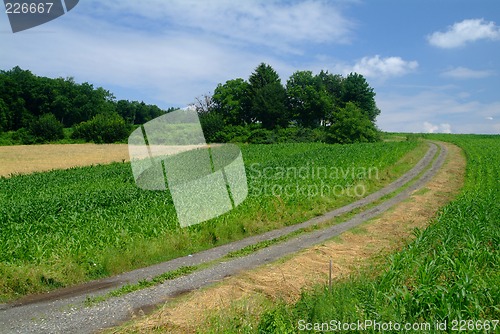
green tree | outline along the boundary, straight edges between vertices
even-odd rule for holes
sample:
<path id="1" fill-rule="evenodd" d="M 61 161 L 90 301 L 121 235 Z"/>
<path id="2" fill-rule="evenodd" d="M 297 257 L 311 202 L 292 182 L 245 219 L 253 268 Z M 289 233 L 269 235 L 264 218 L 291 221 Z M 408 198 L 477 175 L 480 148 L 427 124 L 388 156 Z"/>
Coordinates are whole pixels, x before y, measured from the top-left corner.
<path id="1" fill-rule="evenodd" d="M 208 112 L 199 114 L 199 118 L 206 142 L 208 143 L 217 142 L 218 138 L 217 134 L 224 129 L 225 124 L 224 117 L 220 113 L 216 112 Z"/>
<path id="2" fill-rule="evenodd" d="M 116 110 L 119 115 L 124 119 L 126 123 L 133 125 L 135 122 L 138 102 L 137 101 L 131 102 L 127 100 L 119 100 L 116 104 Z"/>
<path id="3" fill-rule="evenodd" d="M 297 121 L 298 124 L 304 127 L 314 128 L 319 126 L 323 123 L 328 112 L 332 107 L 332 99 L 329 95 L 320 77 L 312 75 L 312 71 L 297 71 L 291 75 L 286 85 L 287 100 L 289 110 L 292 119 Z"/>
<path id="4" fill-rule="evenodd" d="M 27 87 L 31 86 L 32 75 L 30 71 L 25 71 L 16 66 L 16 67 L 9 71 L 0 71 L 0 97 L 4 102 L 7 107 L 7 125 L 6 132 L 11 130 L 15 131 L 23 127 L 27 127 L 33 118 L 33 116 L 27 108 L 26 98 L 28 94 L 26 93 Z"/>
<path id="5" fill-rule="evenodd" d="M 22 97 L 18 97 L 12 101 L 9 108 L 11 113 L 12 125 L 12 130 L 16 130 L 28 126 L 33 119 L 33 115 L 26 109 L 25 105 L 25 101 Z"/>
<path id="6" fill-rule="evenodd" d="M 75 98 L 79 95 L 78 91 L 79 87 L 71 76 L 65 79 L 61 78 L 53 79 L 47 79 L 52 82 L 50 92 L 46 92 L 47 96 L 50 96 L 47 109 L 49 109 L 45 112 L 52 112 L 60 122 L 64 124 L 65 127 L 70 127 L 77 123 L 84 121 L 82 120 L 79 108 L 75 103 Z"/>
<path id="7" fill-rule="evenodd" d="M 282 83 L 278 74 L 270 65 L 264 63 L 260 63 L 254 71 L 249 78 L 250 90 L 256 90 L 264 87 L 269 84 L 276 83 Z"/>
<path id="8" fill-rule="evenodd" d="M 358 142 L 374 142 L 380 140 L 380 133 L 373 123 L 354 102 L 347 102 L 344 108 L 339 108 L 331 125 L 328 129 L 327 141 L 333 143 L 348 144 Z"/>
<path id="9" fill-rule="evenodd" d="M 148 105 L 149 110 L 149 114 L 150 120 L 165 114 L 167 112 L 154 105 Z M 170 110 L 176 110 L 175 108 L 171 108 Z"/>
<path id="10" fill-rule="evenodd" d="M 316 77 L 320 84 L 327 93 L 330 99 L 331 107 L 326 111 L 325 116 L 326 123 L 331 120 L 336 111 L 343 105 L 342 100 L 342 83 L 344 79 L 341 74 L 332 74 L 322 70 Z"/>
<path id="11" fill-rule="evenodd" d="M 0 98 L 0 132 L 3 131 L 7 131 L 8 127 L 9 127 L 8 120 L 8 109 L 7 104 L 2 100 L 4 99 Z"/>
<path id="12" fill-rule="evenodd" d="M 257 90 L 252 100 L 252 112 L 262 124 L 263 127 L 267 129 L 273 129 L 277 127 L 287 127 L 290 119 L 288 111 L 285 105 L 286 93 L 283 87 L 280 83 L 271 83 Z"/>
<path id="13" fill-rule="evenodd" d="M 268 129 L 272 129 L 278 126 L 284 127 L 288 125 L 290 118 L 286 106 L 286 92 L 276 71 L 269 65 L 261 63 L 249 77 L 249 110 L 250 118 L 255 120 L 261 122 L 264 127 Z"/>
<path id="14" fill-rule="evenodd" d="M 64 124 L 65 120 L 68 127 L 72 125 L 71 119 L 72 120 L 71 114 L 72 106 L 71 100 L 68 96 L 62 95 L 57 95 L 53 100 L 51 104 L 51 108 L 52 112 L 60 122 Z"/>
<path id="15" fill-rule="evenodd" d="M 136 109 L 136 124 L 143 124 L 151 120 L 152 118 L 151 119 L 150 111 L 147 105 L 143 102 L 133 101 L 134 104 Z"/>
<path id="16" fill-rule="evenodd" d="M 228 80 L 224 85 L 220 84 L 216 88 L 212 97 L 213 103 L 213 110 L 221 115 L 226 123 L 232 125 L 241 125 L 253 123 L 257 120 L 252 118 L 248 112 L 249 108 L 249 101 L 248 96 L 250 87 L 248 83 L 240 78 L 232 80 Z"/>
<path id="17" fill-rule="evenodd" d="M 361 74 L 351 73 L 342 82 L 342 88 L 341 99 L 343 106 L 349 102 L 355 103 L 369 119 L 370 121 L 375 122 L 376 117 L 380 114 L 380 110 L 377 108 L 375 100 L 375 93 L 366 80 Z"/>
<path id="18" fill-rule="evenodd" d="M 34 137 L 36 142 L 43 142 L 56 140 L 64 138 L 63 126 L 52 113 L 48 113 L 38 117 L 30 126 L 29 133 Z"/>

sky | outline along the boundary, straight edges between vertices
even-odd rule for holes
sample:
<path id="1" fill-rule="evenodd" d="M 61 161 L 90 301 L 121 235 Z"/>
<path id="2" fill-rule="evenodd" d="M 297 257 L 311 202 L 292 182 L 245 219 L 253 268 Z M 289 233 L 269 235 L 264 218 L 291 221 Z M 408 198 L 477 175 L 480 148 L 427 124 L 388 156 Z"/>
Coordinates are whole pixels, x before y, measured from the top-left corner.
<path id="1" fill-rule="evenodd" d="M 283 84 L 294 71 L 311 70 L 315 74 L 322 70 L 344 75 L 354 72 L 364 75 L 376 94 L 377 106 L 382 110 L 376 122 L 380 129 L 391 132 L 475 133 L 500 134 L 500 1 L 496 0 L 404 0 L 307 0 L 303 1 L 219 0 L 128 0 L 112 1 L 82 0 L 74 9 L 51 22 L 13 34 L 4 10 L 0 15 L 0 70 L 7 70 L 19 66 L 40 76 L 55 77 L 74 77 L 76 82 L 88 82 L 111 91 L 117 99 L 138 100 L 164 108 L 187 106 L 200 96 L 212 93 L 217 84 L 236 78 L 246 79 L 262 61 L 270 65 L 279 73 Z"/>

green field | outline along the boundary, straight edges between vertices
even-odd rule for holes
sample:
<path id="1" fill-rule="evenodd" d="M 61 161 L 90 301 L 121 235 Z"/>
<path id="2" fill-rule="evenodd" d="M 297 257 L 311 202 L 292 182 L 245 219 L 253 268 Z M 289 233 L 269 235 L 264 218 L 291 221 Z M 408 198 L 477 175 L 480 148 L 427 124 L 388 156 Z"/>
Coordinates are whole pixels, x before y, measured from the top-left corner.
<path id="1" fill-rule="evenodd" d="M 435 323 L 447 323 L 447 332 L 458 330 L 479 333 L 500 332 L 500 221 L 500 186 L 499 182 L 500 154 L 500 136 L 460 135 L 428 135 L 426 138 L 451 142 L 461 147 L 465 152 L 467 160 L 466 183 L 459 197 L 441 210 L 438 216 L 427 229 L 416 232 L 416 238 L 400 252 L 394 254 L 378 269 L 371 268 L 335 283 L 331 289 L 321 285 L 311 292 L 304 292 L 300 300 L 294 305 L 281 304 L 263 315 L 259 325 L 254 328 L 240 328 L 238 332 L 256 333 L 256 327 L 263 333 L 295 333 L 299 328 L 307 332 L 315 332 L 314 325 L 323 330 L 339 329 L 340 323 L 347 324 L 369 321 L 387 324 L 391 322 L 401 324 L 430 324 L 428 328 L 423 327 L 413 332 L 443 332 L 435 330 Z M 381 332 L 372 325 L 363 331 L 369 333 Z M 306 330 L 309 323 L 311 330 Z M 396 330 L 386 332 L 401 332 Z"/>
<path id="2" fill-rule="evenodd" d="M 425 145 L 412 141 L 346 145 L 304 144 L 241 145 L 248 177 L 249 197 L 237 208 L 215 219 L 183 229 L 179 227 L 171 198 L 168 192 L 142 190 L 136 187 L 129 163 L 118 163 L 33 174 L 0 179 L 0 298 L 6 300 L 31 293 L 44 291 L 118 273 L 180 256 L 287 225 L 298 223 L 375 191 L 409 169 L 425 152 Z M 413 158 L 403 163 L 397 162 L 412 151 Z"/>

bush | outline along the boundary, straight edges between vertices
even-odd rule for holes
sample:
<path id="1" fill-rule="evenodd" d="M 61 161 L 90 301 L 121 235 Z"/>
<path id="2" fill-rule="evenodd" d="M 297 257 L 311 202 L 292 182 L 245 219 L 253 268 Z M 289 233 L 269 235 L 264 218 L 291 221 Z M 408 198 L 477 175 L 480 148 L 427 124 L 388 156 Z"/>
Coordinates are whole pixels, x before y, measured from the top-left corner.
<path id="1" fill-rule="evenodd" d="M 41 116 L 37 119 L 32 122 L 29 129 L 29 133 L 33 138 L 34 142 L 44 142 L 58 140 L 64 138 L 63 124 L 57 120 L 55 116 L 51 113 L 49 113 Z"/>
<path id="2" fill-rule="evenodd" d="M 120 142 L 126 140 L 130 133 L 130 128 L 121 116 L 115 113 L 109 114 L 99 114 L 95 116 L 89 121 L 83 122 L 76 126 L 72 134 L 72 139 L 83 139 L 87 141 L 92 141 L 96 143 L 109 143 Z"/>
<path id="3" fill-rule="evenodd" d="M 273 130 L 264 129 L 261 124 L 251 124 L 244 126 L 233 126 L 229 125 L 224 127 L 213 136 L 211 142 L 234 142 L 258 144 L 288 143 L 293 142 L 327 142 L 327 133 L 325 128 L 317 128 L 313 129 L 301 127 L 278 128 Z M 209 140 L 206 134 L 207 143 Z"/>
<path id="4" fill-rule="evenodd" d="M 12 133 L 11 138 L 14 145 L 20 144 L 27 145 L 35 143 L 35 139 L 31 133 L 25 128 L 21 128 L 16 131 Z"/>
<path id="5" fill-rule="evenodd" d="M 334 143 L 347 144 L 359 142 L 375 142 L 380 140 L 380 133 L 379 131 L 372 122 L 354 103 L 348 102 L 344 108 L 340 108 L 336 114 L 334 122 L 329 128 L 329 130 L 326 139 L 328 143 Z"/>
<path id="6" fill-rule="evenodd" d="M 276 142 L 282 143 L 299 142 L 326 142 L 326 133 L 325 128 L 321 127 L 312 129 L 311 128 L 297 127 L 290 127 L 288 128 L 281 128 L 276 130 Z"/>
<path id="7" fill-rule="evenodd" d="M 248 138 L 248 142 L 254 144 L 271 144 L 276 142 L 276 133 L 273 131 L 261 128 L 253 130 Z"/>
<path id="8" fill-rule="evenodd" d="M 246 126 L 225 126 L 222 130 L 217 132 L 214 137 L 214 142 L 226 143 L 227 142 L 239 142 L 243 143 L 248 142 L 248 139 L 251 133 L 250 127 Z"/>

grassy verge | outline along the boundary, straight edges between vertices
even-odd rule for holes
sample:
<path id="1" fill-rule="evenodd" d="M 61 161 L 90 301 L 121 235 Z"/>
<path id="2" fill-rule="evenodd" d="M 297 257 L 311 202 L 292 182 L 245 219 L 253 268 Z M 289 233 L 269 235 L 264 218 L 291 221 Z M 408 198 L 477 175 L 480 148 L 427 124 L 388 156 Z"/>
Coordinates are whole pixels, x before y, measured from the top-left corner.
<path id="1" fill-rule="evenodd" d="M 498 247 L 500 243 L 500 231 L 498 224 L 500 217 L 498 177 L 500 136 L 436 136 L 430 138 L 453 142 L 463 148 L 467 157 L 467 171 L 466 184 L 462 193 L 457 199 L 442 209 L 439 215 L 426 230 L 415 231 L 416 237 L 403 251 L 391 255 L 383 267 L 372 268 L 335 283 L 331 289 L 321 285 L 311 292 L 305 292 L 295 305 L 281 304 L 264 313 L 256 330 L 247 332 L 284 333 L 294 333 L 302 328 L 307 332 L 317 332 L 334 329 L 341 325 L 368 321 L 380 323 L 417 324 L 410 332 L 437 332 L 463 328 L 476 332 L 499 332 L 500 324 L 492 322 L 500 317 L 500 253 Z M 447 324 L 446 330 L 436 328 L 436 323 Z M 376 327 L 368 327 L 366 332 L 380 332 Z"/>
<path id="2" fill-rule="evenodd" d="M 272 194 L 257 196 L 251 193 L 245 203 L 231 212 L 209 222 L 184 229 L 175 226 L 175 212 L 167 193 L 139 191 L 132 183 L 129 164 L 115 164 L 108 166 L 98 166 L 0 179 L 2 189 L 9 190 L 0 194 L 0 213 L 7 223 L 0 232 L 2 252 L 0 290 L 3 298 L 8 299 L 30 293 L 43 291 L 108 275 L 188 254 L 248 236 L 302 221 L 357 199 L 349 196 L 306 196 L 302 193 L 291 196 L 276 196 Z M 250 191 L 262 191 L 263 183 L 283 185 L 298 183 L 303 186 L 322 181 L 315 179 L 272 179 L 260 177 L 257 171 L 290 167 L 298 168 L 312 162 L 320 166 L 366 166 L 366 154 L 370 157 L 370 164 L 376 166 L 379 172 L 376 179 L 351 177 L 327 180 L 332 185 L 341 185 L 347 188 L 355 182 L 364 185 L 367 193 L 375 191 L 410 169 L 426 150 L 424 145 L 413 143 L 382 143 L 374 145 L 357 145 L 345 146 L 313 144 L 279 145 L 250 145 L 242 147 L 249 177 Z M 403 157 L 399 164 L 395 162 Z"/>
<path id="3" fill-rule="evenodd" d="M 175 270 L 167 272 L 157 276 L 150 280 L 142 280 L 135 284 L 127 284 L 104 295 L 95 297 L 87 297 L 85 302 L 85 306 L 91 306 L 108 299 L 114 297 L 122 296 L 123 295 L 153 286 L 164 283 L 165 281 L 172 280 L 179 277 L 190 274 L 202 266 L 184 266 Z"/>

